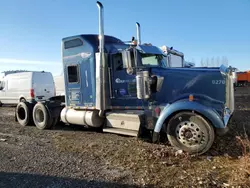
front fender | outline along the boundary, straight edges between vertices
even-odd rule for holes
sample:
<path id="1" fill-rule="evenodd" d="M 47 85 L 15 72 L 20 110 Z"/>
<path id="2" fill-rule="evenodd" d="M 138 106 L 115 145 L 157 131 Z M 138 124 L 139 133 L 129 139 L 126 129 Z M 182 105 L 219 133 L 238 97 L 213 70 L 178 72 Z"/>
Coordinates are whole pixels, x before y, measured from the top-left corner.
<path id="1" fill-rule="evenodd" d="M 216 128 L 225 128 L 226 125 L 225 125 L 221 116 L 213 109 L 209 107 L 203 105 L 197 102 L 193 101 L 189 101 L 185 100 L 186 101 L 181 100 L 183 101 L 178 101 L 174 103 L 168 105 L 164 108 L 157 121 L 154 130 L 155 133 L 159 133 L 161 131 L 163 124 L 167 118 L 171 116 L 171 114 L 172 114 L 178 111 L 188 110 L 189 111 L 195 111 L 199 113 L 211 121 L 212 125 Z"/>

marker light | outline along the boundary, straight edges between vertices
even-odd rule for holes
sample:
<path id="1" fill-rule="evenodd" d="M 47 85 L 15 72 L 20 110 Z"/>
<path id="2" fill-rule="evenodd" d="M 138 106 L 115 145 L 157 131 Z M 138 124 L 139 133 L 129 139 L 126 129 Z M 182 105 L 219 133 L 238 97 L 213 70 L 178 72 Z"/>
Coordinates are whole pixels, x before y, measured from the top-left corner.
<path id="1" fill-rule="evenodd" d="M 193 101 L 194 99 L 193 95 L 189 95 L 189 101 Z"/>
<path id="2" fill-rule="evenodd" d="M 137 40 L 133 40 L 132 43 L 133 45 L 137 45 Z"/>
<path id="3" fill-rule="evenodd" d="M 159 107 L 156 107 L 154 110 L 156 115 L 159 116 L 160 116 L 161 110 Z"/>

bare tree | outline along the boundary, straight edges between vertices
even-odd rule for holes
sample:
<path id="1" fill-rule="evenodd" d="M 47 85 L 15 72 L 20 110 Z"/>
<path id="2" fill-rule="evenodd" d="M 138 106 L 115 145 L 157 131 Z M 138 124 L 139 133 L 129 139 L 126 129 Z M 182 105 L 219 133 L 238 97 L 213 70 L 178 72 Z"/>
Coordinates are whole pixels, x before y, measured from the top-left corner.
<path id="1" fill-rule="evenodd" d="M 225 64 L 223 65 L 228 66 L 228 59 L 229 58 L 225 57 Z"/>
<path id="2" fill-rule="evenodd" d="M 209 58 L 206 58 L 206 62 L 205 66 L 207 66 L 208 68 L 209 64 Z"/>
<path id="3" fill-rule="evenodd" d="M 213 56 L 211 59 L 210 67 L 211 66 L 212 68 L 215 64 L 215 60 Z"/>
<path id="4" fill-rule="evenodd" d="M 222 56 L 222 57 L 217 56 L 216 58 L 214 57 L 210 57 L 212 58 L 207 57 L 206 59 L 202 58 L 200 62 L 201 66 L 204 67 L 213 67 L 213 66 L 217 67 L 221 65 L 222 64 L 226 66 L 228 66 L 228 58 L 226 56 Z"/>
<path id="5" fill-rule="evenodd" d="M 201 67 L 204 67 L 204 64 L 203 57 L 200 62 Z"/>
<path id="6" fill-rule="evenodd" d="M 195 64 L 195 59 L 193 57 L 191 62 Z"/>
<path id="7" fill-rule="evenodd" d="M 226 66 L 228 66 L 228 60 L 226 56 L 223 56 L 222 59 L 221 65 L 222 64 Z"/>
<path id="8" fill-rule="evenodd" d="M 220 64 L 220 58 L 221 57 L 217 56 L 216 61 L 216 66 L 220 66 L 221 62 Z"/>

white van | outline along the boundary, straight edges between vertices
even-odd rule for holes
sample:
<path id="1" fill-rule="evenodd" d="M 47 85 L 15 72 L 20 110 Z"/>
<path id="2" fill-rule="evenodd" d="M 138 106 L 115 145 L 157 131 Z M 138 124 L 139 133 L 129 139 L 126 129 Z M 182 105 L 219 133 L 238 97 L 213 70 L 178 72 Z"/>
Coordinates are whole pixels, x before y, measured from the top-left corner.
<path id="1" fill-rule="evenodd" d="M 55 87 L 53 77 L 51 73 L 42 71 L 40 72 L 36 71 L 32 71 L 30 72 L 26 72 L 12 73 L 5 76 L 0 80 L 0 104 L 17 104 L 21 101 L 25 101 L 29 102 L 41 100 L 45 100 L 51 97 L 55 96 Z"/>
<path id="2" fill-rule="evenodd" d="M 65 94 L 65 87 L 64 76 L 62 75 L 56 75 L 58 76 L 54 76 L 54 79 L 56 91 L 56 95 L 59 96 L 64 96 Z"/>

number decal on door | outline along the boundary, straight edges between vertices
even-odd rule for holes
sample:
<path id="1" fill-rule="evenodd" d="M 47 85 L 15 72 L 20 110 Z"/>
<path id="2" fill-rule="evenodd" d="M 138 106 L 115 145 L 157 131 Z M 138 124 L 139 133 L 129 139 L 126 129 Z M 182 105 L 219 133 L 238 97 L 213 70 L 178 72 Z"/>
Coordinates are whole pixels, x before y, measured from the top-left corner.
<path id="1" fill-rule="evenodd" d="M 212 84 L 225 84 L 225 80 L 212 80 Z"/>

